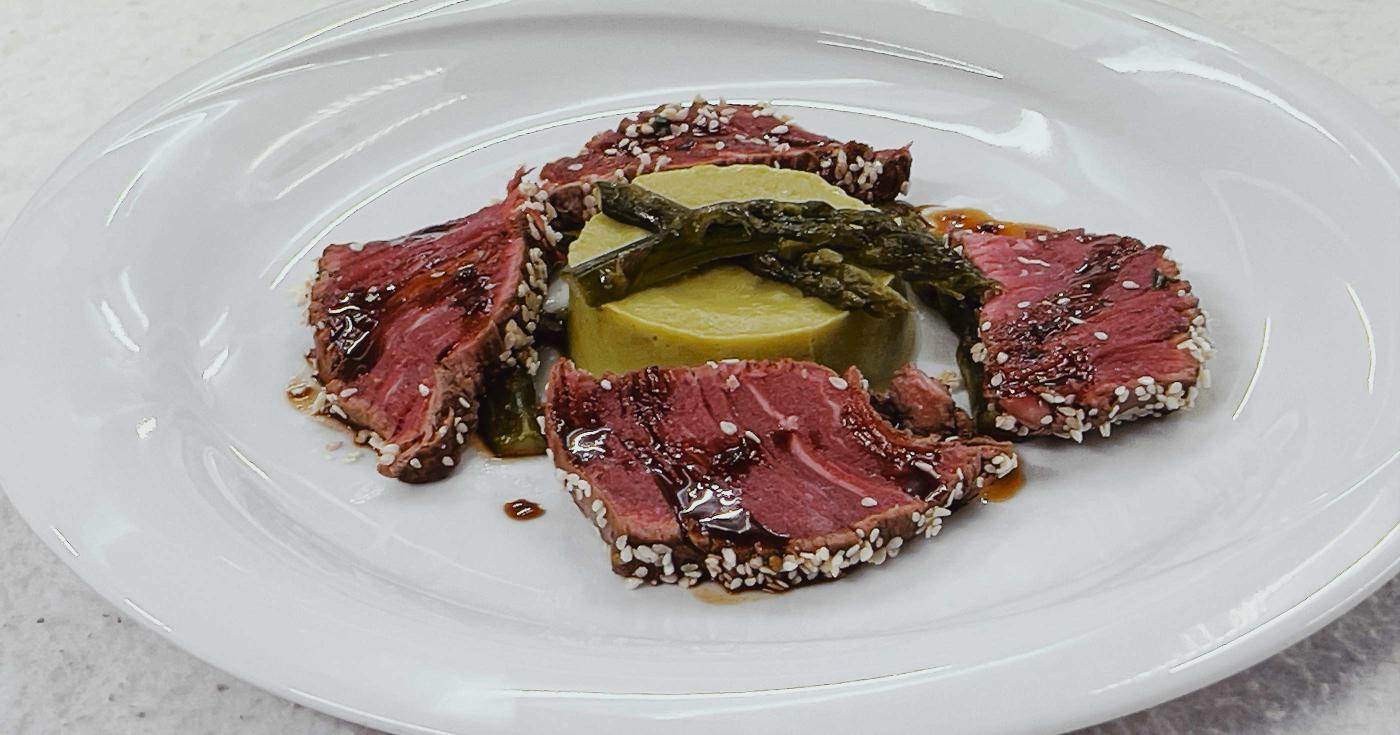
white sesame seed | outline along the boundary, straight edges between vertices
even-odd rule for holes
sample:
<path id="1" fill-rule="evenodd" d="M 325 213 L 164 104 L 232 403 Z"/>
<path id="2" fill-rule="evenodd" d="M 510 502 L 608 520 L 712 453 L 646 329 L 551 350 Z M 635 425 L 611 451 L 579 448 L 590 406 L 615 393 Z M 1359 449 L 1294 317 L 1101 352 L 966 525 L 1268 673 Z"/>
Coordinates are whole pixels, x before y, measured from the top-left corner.
<path id="1" fill-rule="evenodd" d="M 761 443 L 761 439 L 758 435 L 751 431 L 747 430 L 745 432 L 745 437 L 751 441 L 755 443 Z"/>
<path id="2" fill-rule="evenodd" d="M 612 384 L 610 380 L 606 379 L 602 379 L 599 383 L 600 386 L 603 390 L 608 391 L 612 390 Z"/>
<path id="3" fill-rule="evenodd" d="M 1008 353 L 1004 352 L 999 352 L 996 356 L 996 362 L 999 364 L 1003 364 L 1009 361 L 1009 357 Z"/>
<path id="4" fill-rule="evenodd" d="M 838 376 L 830 376 L 828 379 L 829 383 L 838 390 L 846 390 L 849 386 L 846 380 Z"/>
<path id="5" fill-rule="evenodd" d="M 420 383 L 418 386 L 418 392 L 423 396 L 429 396 L 431 392 L 429 388 L 426 384 Z"/>
<path id="6" fill-rule="evenodd" d="M 1123 288 L 1131 290 L 1140 288 L 1139 284 L 1134 281 L 1130 280 L 1126 280 L 1121 283 Z"/>
<path id="7" fill-rule="evenodd" d="M 1096 331 L 1093 336 L 1100 341 L 1107 341 L 1109 337 L 1105 332 L 1101 331 Z"/>
<path id="8" fill-rule="evenodd" d="M 872 497 L 863 497 L 860 504 L 864 507 L 874 507 L 878 505 L 878 501 Z"/>
<path id="9" fill-rule="evenodd" d="M 1043 425 L 1048 425 L 1053 423 L 1054 419 L 1053 414 L 1047 414 L 1039 421 Z"/>
<path id="10" fill-rule="evenodd" d="M 451 457 L 444 456 L 441 461 L 444 466 L 450 467 L 454 466 L 455 462 Z"/>
<path id="11" fill-rule="evenodd" d="M 1017 304 L 1018 308 L 1024 309 L 1031 306 L 1032 302 L 1028 301 L 1022 301 Z"/>
<path id="12" fill-rule="evenodd" d="M 415 457 L 409 460 L 410 466 L 416 469 L 420 469 L 422 466 L 421 460 Z"/>
<path id="13" fill-rule="evenodd" d="M 727 420 L 719 421 L 719 429 L 725 434 L 731 436 L 737 434 L 738 428 L 735 424 Z"/>

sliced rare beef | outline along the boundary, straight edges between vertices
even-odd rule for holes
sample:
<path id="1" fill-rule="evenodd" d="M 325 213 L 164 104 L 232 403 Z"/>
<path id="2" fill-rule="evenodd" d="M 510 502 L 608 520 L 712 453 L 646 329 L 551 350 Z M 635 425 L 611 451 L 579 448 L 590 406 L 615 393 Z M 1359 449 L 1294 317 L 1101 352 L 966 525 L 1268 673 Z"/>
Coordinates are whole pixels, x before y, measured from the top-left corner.
<path id="1" fill-rule="evenodd" d="M 483 385 L 503 370 L 536 368 L 532 339 L 547 275 L 538 237 L 543 197 L 516 175 L 505 200 L 465 217 L 393 240 L 329 246 L 320 258 L 318 274 L 312 285 L 308 320 L 315 328 L 313 364 L 324 393 L 319 406 L 324 413 L 358 431 L 358 439 L 378 450 L 380 474 L 415 483 L 439 479 L 451 471 L 475 427 Z"/>
<path id="2" fill-rule="evenodd" d="M 688 105 L 669 104 L 622 120 L 616 129 L 596 134 L 576 156 L 560 159 L 543 166 L 538 177 L 558 215 L 551 222 L 558 231 L 575 232 L 598 209 L 590 184 L 597 179 L 631 179 L 643 173 L 702 165 L 761 164 L 816 173 L 856 198 L 869 203 L 891 201 L 906 189 L 912 161 L 908 147 L 878 151 L 863 143 L 839 141 L 804 130 L 766 104 L 752 105 L 710 103 L 698 98 Z"/>
<path id="3" fill-rule="evenodd" d="M 973 427 L 970 417 L 956 405 L 948 385 L 926 374 L 910 363 L 895 371 L 887 390 L 872 397 L 873 405 L 895 426 L 921 436 L 971 436 Z"/>
<path id="4" fill-rule="evenodd" d="M 1090 235 L 1081 230 L 1057 232 L 1033 231 L 1014 236 L 974 230 L 952 232 L 951 240 L 976 267 L 998 284 L 974 311 L 944 308 L 963 335 L 964 365 L 979 427 L 1019 435 L 1052 435 L 1080 441 L 1092 429 L 1108 437 L 1114 424 L 1166 413 L 1191 405 L 1206 374 L 1204 363 L 1211 351 L 1199 302 L 1162 245 L 1148 247 L 1138 240 L 1114 235 Z"/>
<path id="5" fill-rule="evenodd" d="M 545 424 L 551 455 L 568 490 L 611 549 L 614 570 L 636 585 L 666 583 L 692 585 L 711 578 L 731 590 L 755 587 L 777 592 L 810 581 L 835 578 L 859 563 L 879 564 L 896 555 L 908 538 L 935 535 L 952 508 L 977 494 L 988 481 L 1012 472 L 1018 462 L 1010 445 L 986 438 L 923 438 L 890 425 L 874 408 L 857 370 L 842 376 L 814 363 L 733 361 L 696 368 L 650 368 L 624 375 L 592 376 L 564 360 L 551 372 Z"/>

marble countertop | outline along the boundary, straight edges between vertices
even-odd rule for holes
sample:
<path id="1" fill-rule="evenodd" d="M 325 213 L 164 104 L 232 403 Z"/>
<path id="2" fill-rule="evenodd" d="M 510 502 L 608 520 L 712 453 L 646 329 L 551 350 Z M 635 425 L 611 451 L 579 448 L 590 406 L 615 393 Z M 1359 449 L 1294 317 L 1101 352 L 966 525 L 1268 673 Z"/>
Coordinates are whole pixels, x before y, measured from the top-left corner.
<path id="1" fill-rule="evenodd" d="M 107 603 L 77 579 L 30 531 L 7 500 L 0 496 L 0 732 L 11 733 L 369 733 L 373 731 L 314 712 L 247 685 L 175 648 Z M 79 142 L 120 109 L 172 75 L 242 38 L 328 4 L 325 0 L 86 0 L 38 2 L 0 2 L 0 221 L 6 228 L 41 182 Z M 1161 706 L 1085 731 L 1097 733 L 1393 733 L 1400 718 L 1400 580 L 1395 580 L 1345 616 L 1303 642 L 1234 677 Z M 1393 40 L 1400 23 L 1400 4 L 1392 0 L 1170 0 L 1169 4 L 1195 12 L 1275 46 L 1317 68 L 1364 97 L 1392 119 L 1400 122 L 1400 45 Z"/>

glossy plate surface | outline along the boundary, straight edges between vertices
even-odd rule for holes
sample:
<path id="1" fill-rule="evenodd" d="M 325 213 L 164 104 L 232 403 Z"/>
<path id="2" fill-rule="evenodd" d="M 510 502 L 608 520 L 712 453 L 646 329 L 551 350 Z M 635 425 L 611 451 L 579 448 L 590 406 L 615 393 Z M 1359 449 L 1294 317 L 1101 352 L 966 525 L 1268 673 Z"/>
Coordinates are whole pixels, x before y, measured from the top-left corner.
<path id="1" fill-rule="evenodd" d="M 179 77 L 122 114 L 80 149 L 37 196 L 4 242 L 0 303 L 6 419 L 0 426 L 0 481 L 34 529 L 93 587 L 196 655 L 287 698 L 395 732 L 668 732 L 921 727 L 960 732 L 1068 728 L 1144 707 L 1210 682 L 1279 650 L 1342 612 L 1394 573 L 1400 560 L 1400 400 L 1400 247 L 1400 136 L 1354 99 L 1271 52 L 1150 3 L 1034 0 L 885 2 L 399 2 L 345 4 L 262 35 Z M 429 487 L 402 487 L 323 449 L 338 434 L 292 411 L 282 393 L 310 340 L 293 295 L 326 242 L 391 236 L 473 210 L 498 194 L 513 168 L 567 154 L 623 112 L 696 94 L 774 100 L 812 130 L 889 146 L 914 141 L 913 200 L 982 207 L 1012 218 L 1130 234 L 1170 245 L 1212 316 L 1214 384 L 1195 411 L 1084 445 L 1028 444 L 1029 485 L 1014 501 L 955 515 L 944 534 L 884 567 L 834 584 L 733 605 L 715 605 L 676 588 L 628 591 L 609 572 L 604 549 L 541 461 L 501 462 L 473 455 L 453 480 Z M 926 368 L 950 364 L 949 338 L 929 319 L 920 353 Z M 548 514 L 527 524 L 507 520 L 500 505 L 519 496 L 542 502 Z"/>

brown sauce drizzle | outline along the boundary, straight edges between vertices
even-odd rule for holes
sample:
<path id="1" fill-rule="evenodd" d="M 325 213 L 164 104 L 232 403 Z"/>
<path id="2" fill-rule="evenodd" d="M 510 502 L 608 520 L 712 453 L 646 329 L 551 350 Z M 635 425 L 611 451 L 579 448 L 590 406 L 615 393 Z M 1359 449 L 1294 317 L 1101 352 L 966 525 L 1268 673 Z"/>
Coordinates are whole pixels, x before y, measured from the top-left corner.
<path id="1" fill-rule="evenodd" d="M 300 378 L 295 378 L 290 381 L 286 390 L 287 399 L 296 410 L 305 414 L 311 414 L 313 405 L 316 399 L 318 391 L 317 387 Z"/>
<path id="2" fill-rule="evenodd" d="M 523 499 L 517 499 L 503 504 L 503 509 L 506 515 L 514 520 L 521 521 L 525 521 L 532 520 L 541 516 L 545 513 L 544 509 L 537 504 L 531 501 Z"/>
<path id="3" fill-rule="evenodd" d="M 1019 493 L 1025 484 L 1025 476 L 1022 468 L 1018 465 L 1011 473 L 1004 477 L 996 480 L 983 489 L 982 495 L 983 501 L 997 503 L 1006 502 Z"/>
<path id="4" fill-rule="evenodd" d="M 377 286 L 365 291 L 357 289 L 344 294 L 337 302 L 327 310 L 326 325 L 329 332 L 329 338 L 340 358 L 334 365 L 336 376 L 344 380 L 350 380 L 367 371 L 373 364 L 376 358 L 374 351 L 374 332 L 379 323 L 379 313 L 384 303 L 396 289 L 392 284 L 381 291 Z"/>
<path id="5" fill-rule="evenodd" d="M 704 447 L 678 446 L 663 440 L 655 431 L 669 404 L 673 391 L 664 369 L 653 366 L 617 385 L 645 433 L 641 440 L 623 439 L 621 443 L 653 476 L 663 489 L 663 495 L 672 506 L 682 528 L 697 530 L 709 536 L 740 544 L 762 544 L 769 550 L 782 550 L 787 538 L 766 528 L 752 516 L 743 503 L 743 478 L 750 466 L 762 461 L 762 454 L 757 444 L 743 436 L 713 455 Z M 606 435 L 595 430 L 570 432 L 568 448 L 575 461 L 585 462 L 592 458 L 594 447 L 601 451 Z M 581 405 L 586 425 L 598 425 L 595 409 Z"/>
<path id="6" fill-rule="evenodd" d="M 961 230 L 974 230 L 982 232 L 1013 237 L 1026 237 L 1029 232 L 1036 231 L 1051 232 L 1055 229 L 1037 224 L 1020 223 L 998 220 L 983 210 L 971 208 L 959 208 L 924 212 L 924 216 L 932 225 L 937 232 L 944 235 Z"/>
<path id="7" fill-rule="evenodd" d="M 774 593 L 758 590 L 747 590 L 731 591 L 719 584 L 701 584 L 690 588 L 690 592 L 695 599 L 706 604 L 725 606 L 753 602 L 770 596 Z"/>

